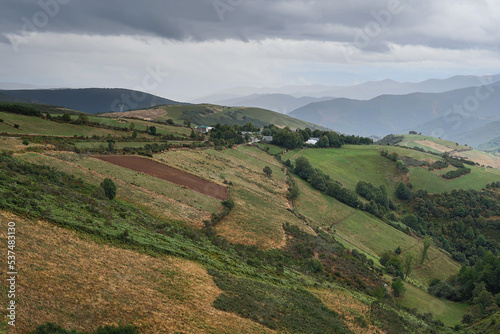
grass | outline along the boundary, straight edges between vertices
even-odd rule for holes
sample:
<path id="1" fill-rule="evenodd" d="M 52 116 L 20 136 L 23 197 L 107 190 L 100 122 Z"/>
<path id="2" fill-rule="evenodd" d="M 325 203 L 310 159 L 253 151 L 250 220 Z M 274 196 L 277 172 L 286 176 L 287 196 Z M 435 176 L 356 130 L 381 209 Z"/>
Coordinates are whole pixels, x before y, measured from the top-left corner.
<path id="1" fill-rule="evenodd" d="M 406 291 L 401 298 L 396 299 L 396 302 L 400 305 L 411 309 L 414 308 L 420 313 L 429 313 L 433 314 L 434 318 L 443 322 L 447 327 L 452 327 L 461 323 L 462 316 L 470 306 L 466 304 L 454 302 L 438 298 L 431 295 L 426 292 L 407 283 L 404 284 Z"/>
<path id="2" fill-rule="evenodd" d="M 300 151 L 291 151 L 284 155 L 282 159 L 284 160 L 293 158 L 293 161 L 300 156 L 306 157 L 315 168 L 319 168 L 333 179 L 339 181 L 345 187 L 349 189 L 354 190 L 358 182 L 362 180 L 373 184 L 377 187 L 381 185 L 385 186 L 389 194 L 393 194 L 397 181 L 393 178 L 397 173 L 395 164 L 381 156 L 379 151 L 376 146 L 361 146 L 347 145 L 340 149 L 307 149 Z"/>
<path id="3" fill-rule="evenodd" d="M 233 277 L 214 270 L 210 270 L 217 285 L 223 292 L 214 303 L 215 307 L 223 311 L 236 313 L 242 317 L 251 319 L 272 329 L 293 333 L 316 334 L 331 333 L 352 333 L 337 313 L 327 308 L 318 298 L 308 291 L 298 288 L 276 286 L 243 278 Z"/>
<path id="4" fill-rule="evenodd" d="M 97 128 L 81 125 L 77 125 L 65 123 L 59 123 L 35 117 L 8 113 L 0 112 L 0 118 L 11 125 L 18 124 L 20 128 L 16 129 L 0 122 L 0 133 L 5 132 L 11 134 L 22 134 L 60 136 L 66 136 L 68 137 L 77 135 L 78 136 L 107 136 L 108 134 L 115 137 L 130 136 L 127 132 Z M 142 137 L 141 133 L 138 137 Z"/>
<path id="5" fill-rule="evenodd" d="M 154 156 L 156 159 L 175 167 L 188 171 L 215 182 L 230 182 L 230 197 L 235 201 L 235 207 L 231 212 L 216 228 L 219 233 L 232 242 L 240 242 L 246 244 L 258 245 L 263 248 L 280 247 L 284 244 L 284 232 L 281 225 L 287 222 L 312 232 L 310 228 L 301 220 L 288 210 L 286 195 L 287 190 L 286 177 L 281 169 L 281 165 L 271 156 L 257 148 L 242 146 L 235 149 L 227 149 L 220 151 L 212 149 L 201 151 L 171 151 Z M 263 172 L 264 166 L 269 166 L 273 171 L 272 178 L 267 177 Z"/>
<path id="6" fill-rule="evenodd" d="M 260 143 L 256 143 L 252 144 L 262 149 L 269 149 L 268 153 L 272 155 L 280 154 L 284 152 L 285 150 L 285 149 L 275 145 Z"/>
<path id="7" fill-rule="evenodd" d="M 117 186 L 117 196 L 144 209 L 157 217 L 182 221 L 202 227 L 202 221 L 209 219 L 211 212 L 217 212 L 221 210 L 221 205 L 214 199 L 182 187 L 139 173 L 106 163 L 100 160 L 84 157 L 69 153 L 61 153 L 51 156 L 31 153 L 18 156 L 23 160 L 56 168 L 81 178 L 87 182 L 96 186 L 100 184 L 106 177 L 112 178 Z"/>
<path id="8" fill-rule="evenodd" d="M 221 293 L 204 267 L 194 262 L 165 255 L 153 257 L 133 251 L 96 242 L 88 237 L 43 221 L 23 219 L 17 216 L 0 211 L 0 220 L 16 222 L 18 248 L 17 259 L 23 264 L 17 287 L 22 293 L 16 294 L 16 300 L 19 306 L 16 310 L 16 332 L 26 333 L 49 321 L 57 323 L 68 329 L 91 331 L 104 324 L 133 324 L 139 327 L 141 333 L 164 333 L 171 332 L 194 333 L 272 333 L 269 329 L 252 321 L 227 312 L 220 311 L 213 306 L 213 302 Z M 3 246 L 6 239 L 6 229 L 1 229 L 0 234 Z M 7 293 L 0 295 L 1 304 L 7 304 Z"/>
<path id="9" fill-rule="evenodd" d="M 409 178 L 415 189 L 422 189 L 426 190 L 430 193 L 441 193 L 446 191 L 450 191 L 454 189 L 470 189 L 479 190 L 485 188 L 486 184 L 499 180 L 499 172 L 491 169 L 485 171 L 484 168 L 473 166 L 466 166 L 472 169 L 471 173 L 451 180 L 447 180 L 438 175 L 439 172 L 431 172 L 424 168 L 418 167 L 414 168 L 410 168 Z"/>
<path id="10" fill-rule="evenodd" d="M 447 151 L 458 150 L 464 150 L 471 149 L 467 146 L 461 145 L 450 141 L 438 138 L 422 135 L 404 135 L 404 140 L 397 145 L 412 147 L 420 147 L 429 150 L 437 152 L 443 152 L 443 150 L 439 150 L 432 148 L 432 143 L 430 147 L 423 143 L 417 143 L 417 141 L 428 141 L 436 144 L 448 149 Z"/>

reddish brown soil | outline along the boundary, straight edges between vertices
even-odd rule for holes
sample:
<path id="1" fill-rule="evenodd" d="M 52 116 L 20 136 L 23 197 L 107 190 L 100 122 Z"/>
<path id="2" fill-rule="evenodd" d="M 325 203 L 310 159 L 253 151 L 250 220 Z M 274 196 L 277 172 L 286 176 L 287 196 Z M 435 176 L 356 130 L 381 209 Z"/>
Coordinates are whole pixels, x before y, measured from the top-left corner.
<path id="1" fill-rule="evenodd" d="M 224 200 L 228 199 L 228 189 L 222 186 L 188 173 L 152 160 L 135 156 L 95 156 L 95 158 L 123 167 L 136 171 L 171 182 L 181 186 L 185 186 L 190 189 L 219 200 Z"/>

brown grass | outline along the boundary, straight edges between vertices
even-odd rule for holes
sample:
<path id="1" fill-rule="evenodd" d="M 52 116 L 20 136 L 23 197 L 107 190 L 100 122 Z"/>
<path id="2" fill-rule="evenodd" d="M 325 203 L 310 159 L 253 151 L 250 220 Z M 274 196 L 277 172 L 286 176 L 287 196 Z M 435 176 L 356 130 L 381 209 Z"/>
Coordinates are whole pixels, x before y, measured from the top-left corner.
<path id="1" fill-rule="evenodd" d="M 94 330 L 101 325 L 135 324 L 144 333 L 272 333 L 269 329 L 230 313 L 219 311 L 213 307 L 213 302 L 221 292 L 203 267 L 193 262 L 167 257 L 157 258 L 80 238 L 75 232 L 63 229 L 42 221 L 27 221 L 5 212 L 0 212 L 2 248 L 6 249 L 6 221 L 16 222 L 18 276 L 17 297 L 17 317 L 16 333 L 22 333 L 33 330 L 36 326 L 51 321 L 69 329 L 84 331 Z M 6 293 L 0 297 L 2 305 L 6 305 Z"/>
<path id="2" fill-rule="evenodd" d="M 129 117 L 134 117 L 146 120 L 151 120 L 164 115 L 167 113 L 165 110 L 159 108 L 157 109 L 149 109 L 121 112 L 109 113 L 104 116 L 107 117 L 114 117 L 118 118 Z"/>

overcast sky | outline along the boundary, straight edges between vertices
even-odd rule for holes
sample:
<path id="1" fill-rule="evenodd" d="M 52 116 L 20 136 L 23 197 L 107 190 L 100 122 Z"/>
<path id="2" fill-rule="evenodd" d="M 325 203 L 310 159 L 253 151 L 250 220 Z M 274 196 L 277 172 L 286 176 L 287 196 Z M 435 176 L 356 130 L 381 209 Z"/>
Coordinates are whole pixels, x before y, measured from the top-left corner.
<path id="1" fill-rule="evenodd" d="M 236 86 L 275 87 L 290 85 L 347 85 L 372 80 L 389 79 L 414 82 L 432 78 L 443 78 L 459 74 L 500 74 L 500 1 L 493 0 L 215 0 L 0 0 L 0 88 L 9 82 L 44 87 L 115 87 L 134 88 L 168 98 L 186 100 Z"/>

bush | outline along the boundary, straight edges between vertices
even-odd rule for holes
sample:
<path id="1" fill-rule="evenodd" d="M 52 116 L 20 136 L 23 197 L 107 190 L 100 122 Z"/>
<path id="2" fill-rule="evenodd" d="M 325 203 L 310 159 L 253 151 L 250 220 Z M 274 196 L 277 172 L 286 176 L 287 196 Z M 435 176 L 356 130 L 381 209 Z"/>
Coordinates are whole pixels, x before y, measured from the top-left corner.
<path id="1" fill-rule="evenodd" d="M 116 186 L 112 180 L 108 178 L 106 178 L 101 184 L 100 186 L 104 189 L 105 196 L 111 200 L 113 200 L 116 196 Z"/>
<path id="2" fill-rule="evenodd" d="M 406 289 L 404 286 L 403 282 L 400 277 L 397 280 L 392 283 L 391 287 L 395 296 L 397 297 L 401 296 L 405 293 Z"/>

